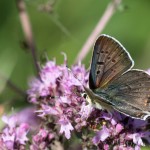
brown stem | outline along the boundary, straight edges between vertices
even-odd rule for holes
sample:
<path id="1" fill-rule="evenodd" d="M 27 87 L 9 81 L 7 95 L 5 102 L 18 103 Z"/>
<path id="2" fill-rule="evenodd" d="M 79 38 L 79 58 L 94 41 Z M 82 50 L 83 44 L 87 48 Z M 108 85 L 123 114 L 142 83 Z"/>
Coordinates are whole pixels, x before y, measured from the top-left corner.
<path id="1" fill-rule="evenodd" d="M 37 74 L 38 74 L 40 70 L 39 68 L 37 56 L 36 52 L 37 52 L 35 44 L 33 37 L 33 35 L 30 22 L 29 19 L 26 9 L 26 7 L 24 1 L 25 0 L 16 0 L 18 10 L 20 18 L 20 20 L 22 27 L 25 38 L 26 41 L 28 46 L 29 46 L 29 48 L 31 51 L 32 56 L 34 65 L 35 65 L 36 70 Z"/>
<path id="2" fill-rule="evenodd" d="M 105 27 L 108 22 L 114 13 L 116 9 L 121 2 L 121 0 L 113 0 L 113 1 L 109 3 L 104 13 L 103 12 L 103 16 L 100 19 L 98 23 L 88 38 L 82 48 L 78 54 L 76 60 L 75 58 L 75 63 L 79 63 L 78 62 L 83 60 L 86 56 L 90 50 L 93 44 L 98 36 L 102 31 Z"/>

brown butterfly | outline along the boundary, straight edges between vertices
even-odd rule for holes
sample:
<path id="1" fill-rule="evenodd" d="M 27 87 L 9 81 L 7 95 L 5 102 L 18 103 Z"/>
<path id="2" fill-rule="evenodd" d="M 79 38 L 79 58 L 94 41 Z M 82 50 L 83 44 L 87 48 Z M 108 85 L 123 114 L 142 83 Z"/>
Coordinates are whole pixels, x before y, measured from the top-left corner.
<path id="1" fill-rule="evenodd" d="M 109 110 L 114 109 L 128 116 L 139 119 L 146 120 L 150 115 L 150 77 L 145 71 L 141 70 L 132 69 L 134 63 L 130 55 L 120 42 L 113 38 L 107 35 L 101 35 L 97 40 L 95 44 L 93 53 L 91 66 L 89 78 L 89 88 L 84 87 L 86 92 L 94 104 L 99 104 L 100 108 Z"/>

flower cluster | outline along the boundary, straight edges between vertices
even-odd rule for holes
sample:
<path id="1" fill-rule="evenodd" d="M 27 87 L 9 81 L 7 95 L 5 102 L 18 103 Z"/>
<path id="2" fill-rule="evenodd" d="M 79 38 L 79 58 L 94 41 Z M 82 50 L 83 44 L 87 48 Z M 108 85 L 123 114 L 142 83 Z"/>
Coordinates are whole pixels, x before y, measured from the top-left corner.
<path id="1" fill-rule="evenodd" d="M 96 110 L 95 108 L 92 113 L 89 119 L 90 119 L 90 122 L 94 122 L 94 125 L 97 125 L 97 130 L 99 124 L 101 124 L 100 129 L 101 130 L 96 131 L 96 134 L 92 140 L 95 145 L 100 149 L 108 150 L 112 148 L 113 146 L 113 150 L 136 150 L 140 150 L 140 147 L 145 145 L 143 141 L 144 140 L 150 143 L 150 133 L 147 128 L 149 124 L 148 122 L 136 119 L 133 119 L 117 112 L 115 111 L 111 114 L 108 113 L 104 111 Z"/>
<path id="2" fill-rule="evenodd" d="M 3 116 L 2 119 L 4 123 L 5 121 L 6 125 L 2 132 L 0 136 L 0 145 L 2 150 L 6 150 L 4 149 L 10 150 L 17 149 L 21 150 L 25 149 L 26 145 L 26 143 L 29 139 L 27 138 L 27 134 L 29 130 L 29 125 L 26 123 L 22 123 L 19 125 L 17 125 L 17 120 L 16 116 L 9 117 Z"/>
<path id="3" fill-rule="evenodd" d="M 39 150 L 44 150 L 48 148 L 50 149 L 52 147 L 51 144 L 52 146 L 52 141 L 53 141 L 56 135 L 54 134 L 56 133 L 54 133 L 49 130 L 47 130 L 43 128 L 41 128 L 37 134 L 32 136 L 32 142 L 31 142 L 32 144 L 30 146 L 30 150 L 37 150 L 41 149 Z"/>
<path id="4" fill-rule="evenodd" d="M 58 66 L 54 61 L 48 61 L 42 69 L 40 75 L 40 79 L 34 79 L 28 92 L 31 102 L 39 106 L 37 112 L 40 117 L 47 120 L 50 120 L 49 123 L 53 123 L 58 133 L 58 128 L 60 134 L 64 133 L 64 134 L 67 139 L 71 138 L 71 131 L 75 130 L 83 134 L 79 137 L 83 140 L 82 147 L 90 148 L 95 146 L 100 149 L 112 149 L 116 150 L 120 149 L 140 149 L 140 146 L 144 146 L 143 139 L 144 138 L 149 142 L 148 137 L 149 139 L 150 132 L 145 127 L 149 124 L 145 121 L 137 120 L 126 116 L 114 111 L 114 113 L 110 114 L 105 111 L 101 111 L 97 109 L 92 108 L 91 105 L 87 105 L 85 99 L 81 95 L 84 89 L 83 89 L 82 85 L 86 85 L 88 81 L 88 74 L 85 69 L 81 64 L 73 66 L 69 71 L 65 64 Z M 88 134 L 84 134 L 85 129 L 87 130 Z M 93 142 L 87 142 L 87 139 L 91 141 Z M 87 143 L 83 142 L 86 141 Z"/>
<path id="5" fill-rule="evenodd" d="M 40 75 L 40 79 L 34 79 L 31 84 L 31 88 L 28 91 L 30 102 L 34 103 L 34 104 L 38 105 L 39 109 L 36 111 L 41 118 L 49 120 L 57 126 L 56 128 L 59 129 L 59 133 L 62 134 L 64 133 L 65 136 L 68 140 L 71 136 L 71 133 L 74 129 L 78 131 L 84 126 L 87 124 L 86 120 L 91 111 L 90 107 L 87 106 L 85 100 L 81 95 L 81 94 L 83 90 L 82 84 L 87 84 L 88 78 L 88 74 L 85 69 L 81 64 L 73 66 L 70 70 L 67 68 L 65 62 L 62 66 L 56 65 L 55 61 L 50 61 L 46 63 L 46 64 L 42 69 Z"/>
<path id="6" fill-rule="evenodd" d="M 27 148 L 31 150 L 54 149 L 70 149 L 70 145 L 76 147 L 75 150 L 80 148 L 84 149 L 115 150 L 140 150 L 140 147 L 146 143 L 150 143 L 150 139 L 149 122 L 131 118 L 119 113 L 115 111 L 111 114 L 104 110 L 100 110 L 92 107 L 91 104 L 88 104 L 83 96 L 81 96 L 84 90 L 83 85 L 87 87 L 88 79 L 88 73 L 83 65 L 80 64 L 72 66 L 71 69 L 66 68 L 66 62 L 62 65 L 58 65 L 53 61 L 48 61 L 42 68 L 40 74 L 40 79 L 36 78 L 32 79 L 30 83 L 30 87 L 28 91 L 29 101 L 36 106 L 36 110 L 33 113 L 33 109 L 27 109 L 18 115 L 18 117 L 15 116 L 8 118 L 4 116 L 2 119 L 7 124 L 4 129 L 1 133 L 0 138 L 0 144 L 3 149 L 22 149 L 22 150 Z M 31 138 L 27 137 L 27 134 L 29 137 L 29 127 L 35 129 L 34 134 L 30 135 Z M 34 116 L 35 114 L 41 119 L 39 119 Z M 76 141 L 77 145 L 74 144 L 73 140 Z M 71 138 L 72 140 L 66 141 Z M 38 122 L 34 121 L 38 119 Z M 34 120 L 33 122 L 30 120 Z"/>

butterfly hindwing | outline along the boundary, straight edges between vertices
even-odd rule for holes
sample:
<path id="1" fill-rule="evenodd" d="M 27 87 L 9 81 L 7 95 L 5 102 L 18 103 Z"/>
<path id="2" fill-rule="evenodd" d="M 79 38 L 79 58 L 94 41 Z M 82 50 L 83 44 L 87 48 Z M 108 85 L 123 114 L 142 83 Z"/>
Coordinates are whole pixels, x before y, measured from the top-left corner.
<path id="1" fill-rule="evenodd" d="M 150 116 L 150 76 L 146 73 L 144 71 L 138 70 L 131 70 L 129 71 L 128 71 L 118 78 L 111 82 L 108 86 L 101 90 L 99 89 L 98 88 L 95 92 L 100 95 L 106 95 L 105 98 L 107 101 L 111 102 L 111 103 L 115 109 L 121 112 L 129 115 L 136 118 L 143 118 L 147 115 L 148 116 Z"/>
<path id="2" fill-rule="evenodd" d="M 91 89 L 95 89 L 100 87 L 102 88 L 112 81 L 116 78 L 117 78 L 126 71 L 130 69 L 133 65 L 133 62 L 129 54 L 125 49 L 118 41 L 113 38 L 106 35 L 101 35 L 97 40 L 94 47 L 94 51 L 93 54 L 91 67 L 89 81 L 89 86 Z"/>

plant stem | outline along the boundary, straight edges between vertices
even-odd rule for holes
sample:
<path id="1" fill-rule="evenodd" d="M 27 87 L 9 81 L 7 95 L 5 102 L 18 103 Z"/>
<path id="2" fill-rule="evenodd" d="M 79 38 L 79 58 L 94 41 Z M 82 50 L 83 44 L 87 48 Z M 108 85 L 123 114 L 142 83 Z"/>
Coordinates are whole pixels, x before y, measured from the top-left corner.
<path id="1" fill-rule="evenodd" d="M 22 27 L 25 38 L 25 39 L 30 50 L 32 55 L 33 61 L 36 71 L 37 75 L 39 75 L 40 68 L 39 68 L 37 56 L 36 51 L 37 53 L 37 51 L 33 37 L 33 35 L 30 22 L 27 11 L 26 12 L 26 8 L 24 0 L 16 0 L 18 10 L 20 18 L 20 20 Z"/>
<path id="2" fill-rule="evenodd" d="M 108 22 L 113 15 L 116 10 L 116 9 L 121 2 L 121 0 L 113 0 L 113 1 L 109 3 L 105 11 L 94 29 L 88 38 L 78 54 L 75 60 L 75 63 L 79 63 L 78 62 L 83 60 L 86 56 L 90 50 L 93 44 L 98 36 L 102 31 L 105 27 Z"/>

